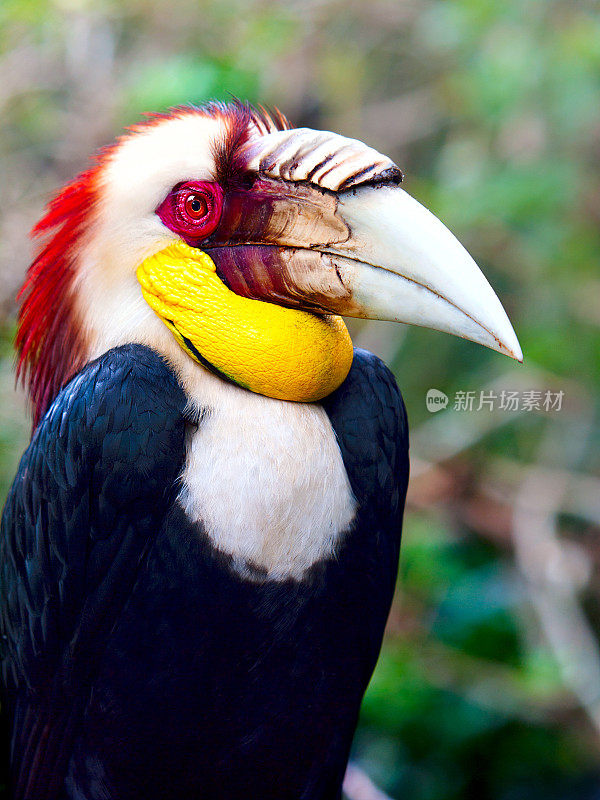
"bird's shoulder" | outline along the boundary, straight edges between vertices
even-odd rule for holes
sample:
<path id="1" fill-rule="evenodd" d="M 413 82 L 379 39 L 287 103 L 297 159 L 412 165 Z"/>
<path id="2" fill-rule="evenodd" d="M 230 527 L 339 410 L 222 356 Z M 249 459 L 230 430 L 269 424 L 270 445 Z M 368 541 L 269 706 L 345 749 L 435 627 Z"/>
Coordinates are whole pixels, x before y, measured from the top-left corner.
<path id="1" fill-rule="evenodd" d="M 90 470 L 98 471 L 100 467 L 111 467 L 106 473 L 107 479 L 115 485 L 133 469 L 135 474 L 147 474 L 152 480 L 151 467 L 161 463 L 161 458 L 173 435 L 181 430 L 186 400 L 173 372 L 158 353 L 144 345 L 132 344 L 114 348 L 85 366 L 59 393 L 33 433 L 31 441 L 22 458 L 11 494 L 18 493 L 23 485 L 54 476 L 60 485 L 52 489 L 74 489 L 78 478 L 87 477 Z M 121 484 L 124 491 L 132 487 Z M 67 477 L 66 485 L 61 478 Z"/>
<path id="2" fill-rule="evenodd" d="M 61 390 L 34 432 L 30 448 L 37 446 L 50 435 L 57 437 L 66 448 L 73 443 L 63 436 L 70 428 L 79 427 L 81 442 L 91 443 L 93 439 L 127 431 L 143 431 L 154 428 L 158 429 L 181 417 L 186 402 L 184 393 L 169 365 L 155 350 L 140 344 L 128 344 L 114 348 L 88 364 Z"/>
<path id="3" fill-rule="evenodd" d="M 336 435 L 354 494 L 360 505 L 402 513 L 409 472 L 408 450 L 409 444 L 407 415 L 402 396 L 392 372 L 380 358 L 365 350 L 355 349 L 353 363 L 347 378 L 341 386 L 323 402 Z"/>

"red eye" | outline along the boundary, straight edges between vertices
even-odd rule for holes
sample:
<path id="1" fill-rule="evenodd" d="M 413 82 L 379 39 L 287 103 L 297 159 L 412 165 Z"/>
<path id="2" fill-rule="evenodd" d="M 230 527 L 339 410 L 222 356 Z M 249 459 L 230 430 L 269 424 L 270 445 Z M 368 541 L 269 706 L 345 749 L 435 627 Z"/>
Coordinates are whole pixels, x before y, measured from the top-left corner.
<path id="1" fill-rule="evenodd" d="M 221 187 L 218 183 L 203 181 L 190 181 L 176 185 L 156 210 L 157 215 L 166 226 L 179 235 L 190 245 L 196 246 L 216 229 L 221 217 L 224 196 Z"/>
<path id="2" fill-rule="evenodd" d="M 198 193 L 192 193 L 187 195 L 183 204 L 185 212 L 192 220 L 199 220 L 206 216 L 209 210 L 207 201 L 205 197 Z"/>

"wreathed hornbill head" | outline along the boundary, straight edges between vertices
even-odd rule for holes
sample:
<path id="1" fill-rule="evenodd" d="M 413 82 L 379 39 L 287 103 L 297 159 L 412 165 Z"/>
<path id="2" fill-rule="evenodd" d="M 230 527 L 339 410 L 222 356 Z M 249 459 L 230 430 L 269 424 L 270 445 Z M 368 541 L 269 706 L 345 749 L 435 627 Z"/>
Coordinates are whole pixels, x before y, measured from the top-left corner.
<path id="1" fill-rule="evenodd" d="M 503 308 L 475 262 L 442 223 L 398 186 L 403 175 L 392 161 L 362 143 L 327 132 L 292 128 L 279 113 L 270 114 L 237 103 L 182 109 L 149 118 L 100 154 L 97 164 L 58 194 L 34 232 L 47 235 L 23 290 L 20 333 L 21 371 L 29 378 L 38 416 L 69 376 L 88 360 L 113 346 L 133 341 L 149 344 L 186 369 L 208 369 L 257 393 L 284 400 L 316 401 L 333 391 L 345 378 L 352 361 L 352 344 L 341 316 L 394 320 L 450 332 L 521 359 L 520 347 Z"/>

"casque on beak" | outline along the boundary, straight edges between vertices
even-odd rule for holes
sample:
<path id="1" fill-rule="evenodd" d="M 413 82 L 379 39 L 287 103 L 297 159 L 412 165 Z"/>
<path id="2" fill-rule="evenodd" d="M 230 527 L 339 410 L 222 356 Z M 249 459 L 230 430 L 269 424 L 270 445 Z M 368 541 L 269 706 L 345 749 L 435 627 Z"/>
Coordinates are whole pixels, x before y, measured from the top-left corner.
<path id="1" fill-rule="evenodd" d="M 361 143 L 324 133 L 315 144 L 316 132 L 302 129 L 269 135 L 274 140 L 270 150 L 261 139 L 261 148 L 253 154 L 256 176 L 250 185 L 229 191 L 220 226 L 202 247 L 214 260 L 219 276 L 231 289 L 240 295 L 298 308 L 355 317 L 396 321 L 438 329 L 477 342 L 521 361 L 522 352 L 510 322 L 498 298 L 473 259 L 451 232 L 432 214 L 397 185 L 403 176 L 391 161 Z"/>

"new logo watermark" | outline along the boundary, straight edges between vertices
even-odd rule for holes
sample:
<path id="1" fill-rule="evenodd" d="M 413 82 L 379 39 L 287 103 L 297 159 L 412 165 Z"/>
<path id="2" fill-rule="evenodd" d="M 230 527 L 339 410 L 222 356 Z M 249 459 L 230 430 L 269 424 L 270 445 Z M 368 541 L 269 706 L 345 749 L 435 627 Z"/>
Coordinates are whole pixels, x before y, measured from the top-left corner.
<path id="1" fill-rule="evenodd" d="M 554 412 L 561 411 L 564 397 L 564 391 L 557 391 L 532 389 L 518 391 L 510 390 L 494 391 L 490 390 L 470 391 L 459 390 L 455 392 L 450 409 L 458 412 L 488 411 L 529 412 L 533 411 Z M 430 388 L 426 394 L 426 407 L 429 412 L 434 413 L 446 408 L 450 402 L 450 397 L 438 389 Z"/>
<path id="2" fill-rule="evenodd" d="M 434 388 L 432 388 L 427 391 L 426 398 L 426 405 L 429 412 L 434 413 L 447 407 L 449 400 L 448 396 L 443 392 Z"/>

